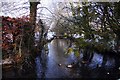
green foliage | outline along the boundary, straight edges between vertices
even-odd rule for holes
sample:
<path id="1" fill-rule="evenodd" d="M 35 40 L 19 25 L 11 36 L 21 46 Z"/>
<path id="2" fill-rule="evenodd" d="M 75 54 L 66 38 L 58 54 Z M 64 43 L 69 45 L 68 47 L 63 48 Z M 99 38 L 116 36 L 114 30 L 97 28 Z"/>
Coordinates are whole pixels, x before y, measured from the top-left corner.
<path id="1" fill-rule="evenodd" d="M 79 57 L 80 53 L 79 54 L 79 50 L 74 49 L 74 55 L 77 57 Z"/>
<path id="2" fill-rule="evenodd" d="M 82 6 L 78 6 L 81 4 L 79 3 L 75 3 L 77 4 L 72 3 L 68 3 L 70 4 L 69 9 L 72 14 L 69 16 L 61 16 L 65 18 L 61 18 L 63 22 L 59 21 L 62 25 L 62 27 L 58 29 L 60 30 L 58 31 L 62 31 L 66 33 L 64 36 L 66 37 L 69 36 L 73 36 L 74 34 L 78 34 L 83 37 L 78 38 L 74 39 L 76 40 L 74 41 L 76 46 L 84 49 L 85 48 L 88 46 L 90 46 L 94 48 L 94 49 L 98 49 L 101 53 L 102 52 L 106 50 L 111 50 L 112 47 L 110 46 L 115 46 L 113 47 L 120 45 L 120 40 L 119 42 L 120 34 L 120 25 L 119 21 L 120 17 L 118 14 L 120 11 L 118 7 L 120 4 L 120 2 L 116 3 L 102 3 L 92 2 L 94 3 L 86 2 L 82 2 Z M 112 41 L 114 41 L 115 42 L 111 44 Z M 72 51 L 70 48 L 70 52 Z"/>
<path id="3" fill-rule="evenodd" d="M 68 48 L 67 53 L 67 54 L 71 54 L 69 53 L 73 52 L 73 48 Z"/>
<path id="4" fill-rule="evenodd" d="M 69 48 L 67 49 L 65 54 L 71 54 L 73 52 L 76 57 L 79 57 L 80 54 L 78 49 L 76 48 Z"/>

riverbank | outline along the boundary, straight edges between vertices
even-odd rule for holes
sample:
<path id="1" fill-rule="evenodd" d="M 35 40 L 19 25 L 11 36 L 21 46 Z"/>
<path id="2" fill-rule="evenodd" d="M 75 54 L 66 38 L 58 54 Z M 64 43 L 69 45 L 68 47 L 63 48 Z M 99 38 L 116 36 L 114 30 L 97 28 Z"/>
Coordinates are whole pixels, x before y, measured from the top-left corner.
<path id="1" fill-rule="evenodd" d="M 19 67 L 12 66 L 10 69 L 10 70 L 5 69 L 5 71 L 3 68 L 3 78 L 32 78 L 39 79 L 43 78 L 47 79 L 52 78 L 52 79 L 57 78 L 78 78 L 82 79 L 87 78 L 100 78 L 104 79 L 108 78 L 119 79 L 120 77 L 120 64 L 119 66 L 120 61 L 119 56 L 112 56 L 105 54 L 107 55 L 104 55 L 100 53 L 94 53 L 92 58 L 91 61 L 92 62 L 85 63 L 82 61 L 83 55 L 83 53 L 80 53 L 79 57 L 76 57 L 74 53 L 66 54 L 65 53 L 65 47 L 66 49 L 69 45 L 67 41 L 63 39 L 56 39 L 52 41 L 52 42 L 47 45 L 48 47 L 48 52 L 46 55 L 45 50 L 46 49 L 43 49 L 41 55 L 39 52 L 35 57 L 31 59 L 27 59 L 27 61 L 23 66 L 19 65 Z M 72 67 L 76 65 L 73 64 L 76 63 L 79 62 L 76 67 Z M 30 64 L 32 64 L 33 67 L 27 66 Z M 29 57 L 31 56 L 30 54 Z M 31 61 L 32 59 L 32 63 Z M 117 68 L 116 66 L 117 64 Z M 25 65 L 26 64 L 28 65 Z"/>

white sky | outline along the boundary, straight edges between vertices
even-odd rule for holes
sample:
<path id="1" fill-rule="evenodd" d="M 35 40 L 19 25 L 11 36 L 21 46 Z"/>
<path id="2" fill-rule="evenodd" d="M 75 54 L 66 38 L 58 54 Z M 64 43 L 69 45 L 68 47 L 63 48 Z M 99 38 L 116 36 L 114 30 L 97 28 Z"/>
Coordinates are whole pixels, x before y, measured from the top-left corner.
<path id="1" fill-rule="evenodd" d="M 15 7 L 13 7 L 14 9 L 16 7 L 29 6 L 29 4 L 25 5 L 22 5 L 22 3 L 29 1 L 27 0 L 5 0 L 1 2 L 8 2 L 9 3 L 16 2 L 15 6 L 16 5 Z M 25 12 L 25 10 L 24 9 L 20 11 L 15 12 L 11 15 L 10 13 L 5 14 L 3 11 L 5 10 L 4 7 L 1 7 L 2 12 L 0 12 L 1 13 L 0 16 L 2 15 L 7 16 L 15 17 L 20 15 L 21 14 Z M 41 7 L 46 7 L 50 9 L 51 8 L 49 8 L 53 0 L 43 0 L 39 1 L 42 3 L 39 5 L 38 6 L 38 7 L 43 6 Z M 12 9 L 12 8 L 12 7 L 8 7 L 7 9 L 9 10 Z M 2 6 L 1 4 L 0 6 Z M 10 5 L 12 6 L 14 5 Z M 45 9 L 44 8 L 44 10 L 45 10 Z M 28 11 L 28 13 L 29 13 L 29 12 Z"/>
<path id="2" fill-rule="evenodd" d="M 40 7 L 38 6 L 46 7 L 53 12 L 54 9 L 53 8 L 57 2 L 73 2 L 84 1 L 88 1 L 86 0 L 40 0 L 41 4 L 37 6 Z M 5 14 L 2 12 L 0 12 L 0 16 L 3 15 L 7 16 L 11 16 L 12 17 L 13 16 L 14 17 L 18 16 L 23 13 L 25 13 L 24 9 L 20 11 L 18 11 L 16 12 L 11 15 L 12 14 Z M 28 0 L 0 0 L 0 2 L 17 2 L 17 4 L 24 3 L 22 2 L 30 1 Z M 117 1 L 120 1 L 120 0 L 93 0 L 94 1 L 115 1 L 113 2 Z M 50 14 L 50 12 L 45 9 L 43 9 L 43 13 L 48 14 Z M 18 6 L 22 6 L 24 5 L 20 5 Z M 27 10 L 28 13 L 27 14 L 30 12 L 28 11 Z M 92 1 L 92 0 L 88 0 L 91 1 Z M 35 0 L 33 0 L 33 1 L 34 1 Z M 1 3 L 0 5 L 1 6 Z M 0 7 L 1 8 L 3 7 Z M 8 8 L 9 10 L 9 7 Z"/>

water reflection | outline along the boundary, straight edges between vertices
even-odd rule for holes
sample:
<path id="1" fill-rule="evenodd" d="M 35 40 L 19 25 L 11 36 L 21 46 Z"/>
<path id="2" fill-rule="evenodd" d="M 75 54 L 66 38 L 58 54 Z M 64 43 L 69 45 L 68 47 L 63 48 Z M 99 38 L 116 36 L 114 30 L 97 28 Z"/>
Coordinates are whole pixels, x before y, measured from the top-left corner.
<path id="1" fill-rule="evenodd" d="M 42 68 L 40 61 L 40 58 L 38 56 L 35 60 L 36 66 L 36 70 L 37 68 L 36 73 L 38 78 L 41 78 L 41 76 L 42 70 L 41 72 Z"/>
<path id="2" fill-rule="evenodd" d="M 92 61 L 89 65 L 90 68 L 102 67 L 103 59 L 103 55 L 95 53 L 94 54 Z M 106 56 L 107 60 L 104 67 L 107 68 L 114 68 L 115 66 L 115 62 L 114 58 L 109 58 L 109 56 Z"/>
<path id="3" fill-rule="evenodd" d="M 109 77 L 107 76 L 111 77 L 111 75 L 115 75 L 114 72 L 109 72 L 109 69 L 111 69 L 115 67 L 115 59 L 111 57 L 107 56 L 104 56 L 100 54 L 94 53 L 94 55 L 92 59 L 91 63 L 87 64 L 87 66 L 83 66 L 80 62 L 79 65 L 79 67 L 75 68 L 70 68 L 66 67 L 67 65 L 78 61 L 78 58 L 73 54 L 75 53 L 72 53 L 68 55 L 65 54 L 65 49 L 70 45 L 64 40 L 63 40 L 57 39 L 59 40 L 55 40 L 48 44 L 49 51 L 48 55 L 45 55 L 43 51 L 41 58 L 42 56 L 42 59 L 40 59 L 40 56 L 36 58 L 36 71 L 38 78 L 67 78 L 88 78 L 86 77 L 91 78 L 104 77 Z M 81 61 L 83 56 L 82 52 L 80 55 L 80 59 L 79 60 Z M 104 63 L 104 69 L 102 68 L 103 64 L 103 61 Z M 104 61 L 104 57 L 107 60 L 105 61 Z"/>
<path id="4" fill-rule="evenodd" d="M 61 40 L 57 40 L 53 42 L 48 45 L 49 50 L 48 59 L 47 65 L 46 76 L 48 78 L 54 78 L 65 77 L 65 72 L 67 72 L 63 70 L 66 70 L 62 67 L 58 65 L 61 64 L 63 65 L 64 63 L 65 65 L 66 59 L 64 52 L 64 47 L 67 47 L 64 41 L 63 43 Z"/>

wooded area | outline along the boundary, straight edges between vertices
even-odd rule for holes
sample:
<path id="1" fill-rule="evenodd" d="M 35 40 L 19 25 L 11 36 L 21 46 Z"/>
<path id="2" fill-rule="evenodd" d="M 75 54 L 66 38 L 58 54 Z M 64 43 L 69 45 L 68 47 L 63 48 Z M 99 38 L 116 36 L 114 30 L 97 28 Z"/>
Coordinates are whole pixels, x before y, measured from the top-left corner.
<path id="1" fill-rule="evenodd" d="M 110 55 L 120 57 L 120 6 L 120 2 L 60 2 L 55 5 L 58 5 L 54 7 L 54 12 L 50 11 L 46 8 L 50 13 L 51 13 L 52 17 L 49 22 L 46 19 L 46 21 L 41 19 L 41 16 L 37 22 L 37 15 L 38 5 L 42 3 L 39 2 L 29 2 L 29 9 L 30 11 L 29 16 L 24 15 L 23 17 L 19 18 L 19 16 L 16 18 L 9 17 L 3 16 L 0 17 L 2 20 L 1 27 L 2 25 L 2 57 L 3 61 L 2 63 L 3 67 L 3 71 L 6 71 L 7 69 L 12 67 L 18 70 L 19 74 L 21 74 L 23 70 L 26 70 L 26 73 L 35 68 L 35 64 L 34 59 L 35 61 L 36 56 L 43 54 L 43 49 L 52 41 L 56 39 L 63 39 L 69 41 L 69 45 L 65 50 L 65 54 L 70 54 L 73 52 L 77 58 L 79 59 L 80 55 L 82 52 L 83 54 L 83 58 L 81 62 L 83 65 L 84 64 L 90 63 L 92 61 L 94 53 L 95 52 L 105 55 Z M 115 59 L 118 61 L 115 65 L 117 69 L 120 67 L 119 58 Z M 48 37 L 49 32 L 53 32 L 56 34 L 52 35 L 52 38 L 48 39 L 49 35 Z M 103 58 L 103 61 L 102 66 L 104 66 L 106 62 L 106 58 Z M 37 40 L 35 39 L 35 35 L 38 31 L 39 34 L 37 35 L 39 39 Z M 77 63 L 73 63 L 77 66 L 80 62 L 80 61 L 78 60 Z M 8 63 L 6 65 L 5 61 L 7 61 L 8 59 Z M 45 53 L 49 53 L 47 49 Z M 49 24 L 49 28 L 48 25 L 45 23 L 50 23 Z M 25 65 L 22 67 L 21 69 L 21 65 Z M 4 5 L 8 5 L 9 3 L 8 4 L 4 4 Z M 10 65 L 9 61 L 11 61 Z M 30 68 L 27 70 L 25 69 Z"/>

